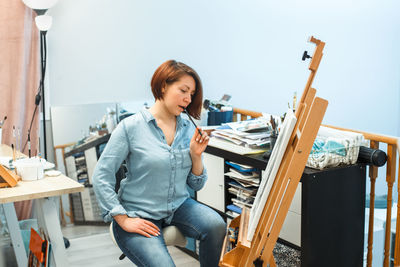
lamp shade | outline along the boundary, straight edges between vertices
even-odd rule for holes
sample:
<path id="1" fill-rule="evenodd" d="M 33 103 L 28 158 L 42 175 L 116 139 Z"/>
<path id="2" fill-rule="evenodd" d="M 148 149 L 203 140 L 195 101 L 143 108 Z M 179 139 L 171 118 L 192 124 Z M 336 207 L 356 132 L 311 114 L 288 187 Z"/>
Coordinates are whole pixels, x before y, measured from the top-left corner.
<path id="1" fill-rule="evenodd" d="M 58 0 L 21 0 L 25 3 L 24 4 L 31 8 L 35 10 L 46 10 L 50 8 L 56 4 Z"/>
<path id="2" fill-rule="evenodd" d="M 35 19 L 36 25 L 40 31 L 48 31 L 50 28 L 52 24 L 52 17 L 48 15 L 38 15 L 40 16 L 36 16 Z"/>

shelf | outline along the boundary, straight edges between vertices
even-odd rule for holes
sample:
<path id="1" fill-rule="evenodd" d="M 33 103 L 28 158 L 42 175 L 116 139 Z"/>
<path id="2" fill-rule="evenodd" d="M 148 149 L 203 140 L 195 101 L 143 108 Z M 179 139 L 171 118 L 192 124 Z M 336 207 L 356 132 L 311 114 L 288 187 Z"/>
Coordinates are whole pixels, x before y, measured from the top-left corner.
<path id="1" fill-rule="evenodd" d="M 242 164 L 253 166 L 253 167 L 264 170 L 266 168 L 268 161 L 263 158 L 262 155 L 264 154 L 246 155 L 241 155 L 233 152 L 210 146 L 207 146 L 205 152 L 225 159 L 231 161 L 236 162 Z"/>
<path id="2" fill-rule="evenodd" d="M 110 138 L 111 134 L 106 134 L 94 140 L 83 144 L 65 153 L 65 158 L 73 155 L 77 153 L 83 152 L 88 149 L 92 147 L 95 147 L 101 144 L 108 142 L 109 138 Z"/>

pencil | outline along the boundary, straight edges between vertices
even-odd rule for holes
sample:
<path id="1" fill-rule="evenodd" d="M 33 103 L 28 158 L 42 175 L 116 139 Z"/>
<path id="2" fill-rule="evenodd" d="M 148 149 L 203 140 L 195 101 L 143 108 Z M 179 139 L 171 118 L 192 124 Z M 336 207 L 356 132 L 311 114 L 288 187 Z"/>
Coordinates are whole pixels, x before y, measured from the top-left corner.
<path id="1" fill-rule="evenodd" d="M 184 109 L 185 113 L 186 113 L 190 120 L 196 128 L 197 129 L 199 134 L 200 134 L 201 137 L 202 135 L 202 134 L 200 130 L 195 123 L 189 114 L 186 109 Z"/>

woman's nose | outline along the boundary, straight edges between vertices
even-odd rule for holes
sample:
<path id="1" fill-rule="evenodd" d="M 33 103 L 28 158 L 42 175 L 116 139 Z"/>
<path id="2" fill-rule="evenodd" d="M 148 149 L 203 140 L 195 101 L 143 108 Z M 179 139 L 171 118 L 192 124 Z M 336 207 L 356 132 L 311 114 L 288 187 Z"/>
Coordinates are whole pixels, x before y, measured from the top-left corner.
<path id="1" fill-rule="evenodd" d="M 185 96 L 184 100 L 188 103 L 191 103 L 191 95 L 187 95 L 189 96 Z"/>

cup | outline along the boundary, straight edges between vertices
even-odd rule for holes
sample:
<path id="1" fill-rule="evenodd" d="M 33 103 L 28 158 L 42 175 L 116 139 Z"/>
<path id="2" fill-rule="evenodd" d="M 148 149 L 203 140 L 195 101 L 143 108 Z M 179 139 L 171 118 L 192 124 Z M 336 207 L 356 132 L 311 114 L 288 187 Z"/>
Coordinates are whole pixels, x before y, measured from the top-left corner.
<path id="1" fill-rule="evenodd" d="M 17 170 L 17 174 L 20 176 L 23 181 L 33 181 L 41 179 L 44 177 L 44 167 L 42 162 L 37 158 L 27 158 L 19 160 L 18 160 L 14 162 L 14 164 Z"/>

